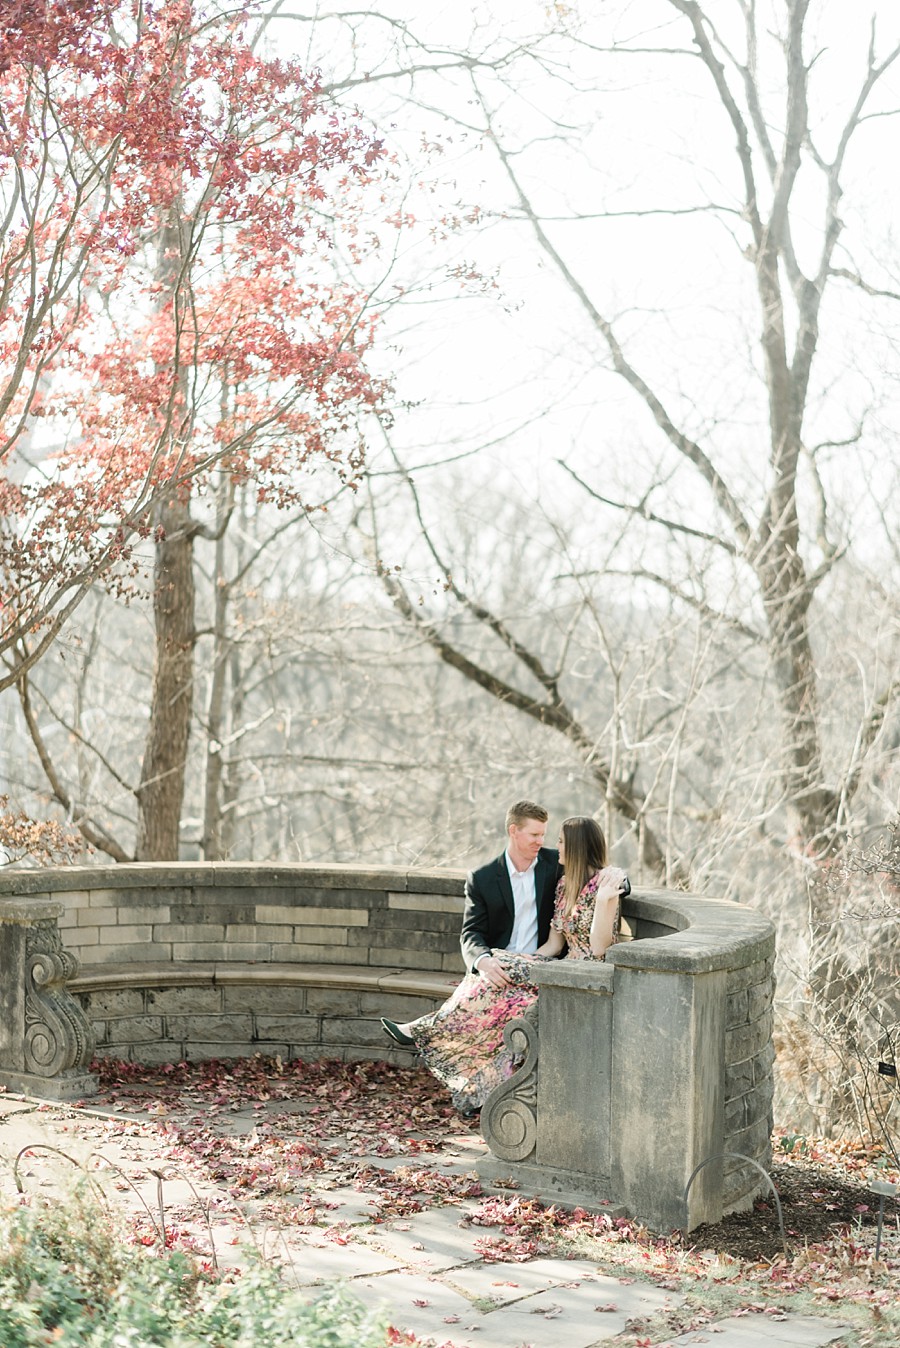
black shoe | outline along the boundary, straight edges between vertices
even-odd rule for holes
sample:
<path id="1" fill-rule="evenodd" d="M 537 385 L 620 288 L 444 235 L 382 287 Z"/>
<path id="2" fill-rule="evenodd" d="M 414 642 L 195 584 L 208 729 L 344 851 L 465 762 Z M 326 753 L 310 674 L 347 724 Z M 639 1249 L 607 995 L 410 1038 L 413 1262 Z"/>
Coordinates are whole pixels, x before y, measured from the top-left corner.
<path id="1" fill-rule="evenodd" d="M 415 1046 L 415 1040 L 410 1036 L 405 1033 L 393 1022 L 385 1018 L 381 1018 L 381 1025 L 387 1034 L 398 1046 L 406 1048 Z"/>

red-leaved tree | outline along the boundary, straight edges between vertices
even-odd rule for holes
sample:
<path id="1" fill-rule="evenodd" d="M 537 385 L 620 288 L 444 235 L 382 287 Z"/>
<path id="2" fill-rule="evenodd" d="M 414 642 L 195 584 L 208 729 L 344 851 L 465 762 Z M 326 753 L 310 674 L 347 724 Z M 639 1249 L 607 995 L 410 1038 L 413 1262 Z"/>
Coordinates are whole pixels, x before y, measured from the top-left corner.
<path id="1" fill-rule="evenodd" d="M 154 539 L 155 682 L 138 796 L 138 858 L 176 857 L 190 714 L 194 644 L 192 541 L 208 525 L 194 503 L 214 473 L 282 505 L 316 503 L 315 471 L 324 465 L 351 482 L 363 462 L 362 417 L 378 408 L 385 390 L 365 367 L 373 326 L 367 294 L 340 277 L 335 258 L 355 259 L 361 207 L 379 193 L 381 146 L 358 121 L 340 115 L 325 101 L 314 72 L 257 55 L 244 19 L 225 19 L 185 0 L 162 0 L 152 8 L 129 0 L 89 0 L 77 4 L 5 5 L 0 27 L 0 648 L 0 689 L 17 682 L 28 718 L 27 674 L 93 584 L 126 585 L 138 567 L 134 547 L 139 538 Z"/>

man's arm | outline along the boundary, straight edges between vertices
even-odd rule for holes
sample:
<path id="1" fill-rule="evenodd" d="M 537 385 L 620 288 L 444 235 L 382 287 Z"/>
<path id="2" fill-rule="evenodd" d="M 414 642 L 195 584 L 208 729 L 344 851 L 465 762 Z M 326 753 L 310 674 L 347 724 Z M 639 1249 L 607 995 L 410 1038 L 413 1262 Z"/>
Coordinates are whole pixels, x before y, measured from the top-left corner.
<path id="1" fill-rule="evenodd" d="M 460 941 L 460 946 L 467 970 L 471 971 L 482 957 L 490 954 L 491 948 L 488 939 L 489 925 L 487 905 L 479 885 L 476 872 L 470 872 L 467 877 L 465 887 L 465 902 Z"/>
<path id="2" fill-rule="evenodd" d="M 491 954 L 492 927 L 487 902 L 481 887 L 481 879 L 489 868 L 476 872 L 471 872 L 467 878 L 465 890 L 465 906 L 460 941 L 462 953 L 469 971 L 476 972 L 494 987 L 501 988 L 510 986 L 510 980 L 501 962 Z"/>

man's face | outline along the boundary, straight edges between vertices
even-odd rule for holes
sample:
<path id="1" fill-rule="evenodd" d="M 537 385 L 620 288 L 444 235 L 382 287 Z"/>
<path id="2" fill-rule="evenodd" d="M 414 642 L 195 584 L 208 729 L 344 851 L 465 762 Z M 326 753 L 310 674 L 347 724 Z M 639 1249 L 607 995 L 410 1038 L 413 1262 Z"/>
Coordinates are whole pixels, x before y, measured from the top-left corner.
<path id="1" fill-rule="evenodd" d="M 520 827 L 514 824 L 509 826 L 509 834 L 513 859 L 525 860 L 526 865 L 531 863 L 536 857 L 543 844 L 546 830 L 546 823 L 532 819 L 526 819 Z"/>

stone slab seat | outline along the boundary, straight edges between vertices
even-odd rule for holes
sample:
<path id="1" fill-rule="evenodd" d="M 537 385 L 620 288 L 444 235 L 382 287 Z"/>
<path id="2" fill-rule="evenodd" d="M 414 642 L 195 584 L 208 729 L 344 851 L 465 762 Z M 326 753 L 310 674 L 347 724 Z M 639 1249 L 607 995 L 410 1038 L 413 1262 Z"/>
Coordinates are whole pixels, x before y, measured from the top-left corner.
<path id="1" fill-rule="evenodd" d="M 77 994 L 133 988 L 244 985 L 310 987 L 411 995 L 445 999 L 457 985 L 460 976 L 436 972 L 351 965 L 336 965 L 211 962 L 205 963 L 148 962 L 115 964 L 83 965 L 67 985 L 70 992 Z"/>

